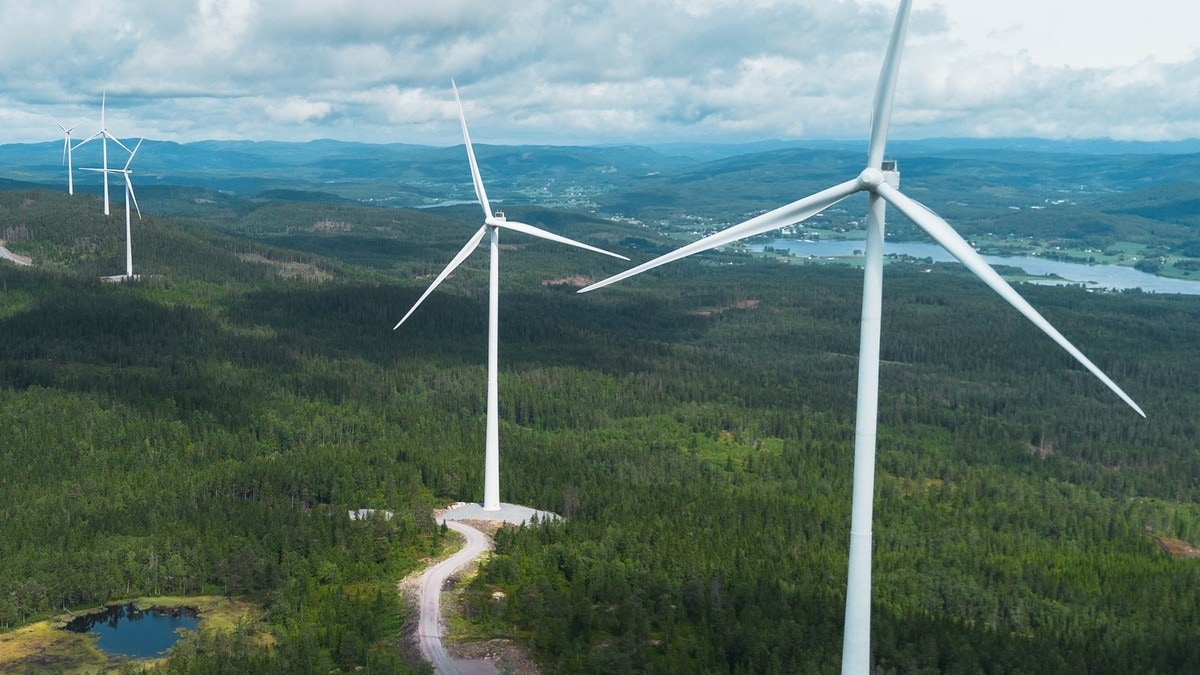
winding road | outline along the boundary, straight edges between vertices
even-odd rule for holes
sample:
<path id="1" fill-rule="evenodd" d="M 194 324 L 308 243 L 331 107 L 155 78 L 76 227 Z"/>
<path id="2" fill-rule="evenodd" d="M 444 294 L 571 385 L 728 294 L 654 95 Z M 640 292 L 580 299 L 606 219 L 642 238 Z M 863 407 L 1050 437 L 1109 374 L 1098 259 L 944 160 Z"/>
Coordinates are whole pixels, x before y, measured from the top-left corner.
<path id="1" fill-rule="evenodd" d="M 12 252 L 5 246 L 5 242 L 0 241 L 0 258 L 6 259 L 18 265 L 25 266 L 30 266 L 32 263 L 32 259 L 27 256 L 19 255 Z"/>
<path id="2" fill-rule="evenodd" d="M 420 612 L 418 630 L 420 650 L 425 659 L 433 664 L 435 672 L 441 675 L 480 675 L 500 672 L 488 661 L 461 661 L 451 659 L 442 646 L 441 635 L 440 594 L 446 579 L 491 548 L 491 540 L 482 532 L 466 524 L 452 520 L 445 520 L 447 527 L 463 535 L 467 544 L 453 555 L 428 569 L 419 579 L 419 598 Z"/>

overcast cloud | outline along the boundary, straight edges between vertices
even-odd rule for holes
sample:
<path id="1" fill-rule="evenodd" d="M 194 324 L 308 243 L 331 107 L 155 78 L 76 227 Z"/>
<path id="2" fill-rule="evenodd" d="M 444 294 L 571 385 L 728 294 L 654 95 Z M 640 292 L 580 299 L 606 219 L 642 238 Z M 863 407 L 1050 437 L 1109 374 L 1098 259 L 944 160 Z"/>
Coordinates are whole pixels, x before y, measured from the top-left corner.
<path id="1" fill-rule="evenodd" d="M 0 28 L 0 143 L 51 140 L 58 136 L 55 121 L 94 132 L 102 89 L 108 92 L 108 127 L 117 134 L 183 142 L 205 139 L 308 140 L 319 138 L 448 145 L 460 142 L 449 81 L 457 79 L 475 140 L 482 143 L 643 143 L 670 140 L 721 141 L 865 137 L 875 78 L 897 3 L 872 0 L 528 0 L 510 4 L 483 0 L 189 0 L 4 0 Z M 1200 8 L 1175 0 L 1101 4 L 1085 0 L 916 0 L 893 119 L 894 138 L 1013 136 L 1163 140 L 1200 137 Z"/>

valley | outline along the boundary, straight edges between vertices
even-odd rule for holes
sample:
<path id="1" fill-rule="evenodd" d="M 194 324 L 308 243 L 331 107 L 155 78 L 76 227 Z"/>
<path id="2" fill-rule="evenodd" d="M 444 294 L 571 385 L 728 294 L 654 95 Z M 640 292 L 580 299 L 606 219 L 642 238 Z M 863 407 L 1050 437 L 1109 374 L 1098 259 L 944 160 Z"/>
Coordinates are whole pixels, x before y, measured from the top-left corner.
<path id="1" fill-rule="evenodd" d="M 9 249 L 32 265 L 0 264 L 0 640 L 67 612 L 137 596 L 222 596 L 263 609 L 237 629 L 202 630 L 151 672 L 429 672 L 413 648 L 414 612 L 395 595 L 395 582 L 444 553 L 447 536 L 433 519 L 435 505 L 482 498 L 487 273 L 483 255 L 469 259 L 422 305 L 422 321 L 391 328 L 478 225 L 478 204 L 406 208 L 471 197 L 460 148 L 297 146 L 246 146 L 226 157 L 217 145 L 178 146 L 214 177 L 192 182 L 152 163 L 157 144 L 146 142 L 135 231 L 140 282 L 100 284 L 123 267 L 123 212 L 101 216 L 96 195 L 45 188 L 59 146 L 51 146 L 44 176 L 31 168 L 0 190 L 0 230 Z M 717 251 L 581 297 L 574 291 L 628 264 L 516 235 L 505 236 L 500 423 L 507 500 L 559 513 L 566 521 L 496 532 L 494 552 L 460 594 L 472 637 L 519 640 L 547 672 L 834 672 L 844 601 L 861 271 L 841 265 L 779 265 L 737 249 Z M 1182 553 L 1200 545 L 1198 297 L 1020 285 L 1020 292 L 1140 401 L 1148 417 L 1139 419 L 958 265 L 886 267 L 876 506 L 874 660 L 881 672 L 1189 672 L 1200 668 L 1195 632 L 1200 561 Z M 510 182 L 489 187 L 508 216 L 643 261 L 713 228 L 796 197 L 862 155 L 845 148 L 765 148 L 754 158 L 710 149 L 480 149 L 480 162 Z M 934 149 L 902 165 L 907 188 L 985 249 L 1135 263 L 1160 251 L 1159 274 L 1186 276 L 1198 236 L 1192 184 L 1148 188 L 1144 180 L 1195 162 L 1195 154 L 1051 154 L 1038 165 L 1005 166 L 1025 156 L 988 149 L 990 157 Z M 823 237 L 855 237 L 858 201 L 813 224 Z M 963 205 L 931 188 L 949 177 L 1000 186 Z M 1066 165 L 1074 181 L 1090 165 L 1086 191 L 1053 180 Z M 897 217 L 889 231 L 899 242 L 919 239 Z M 395 518 L 351 519 L 355 509 L 390 510 Z M 1054 194 L 1066 194 L 1071 207 L 1031 209 Z M 396 200 L 378 205 L 394 180 Z"/>

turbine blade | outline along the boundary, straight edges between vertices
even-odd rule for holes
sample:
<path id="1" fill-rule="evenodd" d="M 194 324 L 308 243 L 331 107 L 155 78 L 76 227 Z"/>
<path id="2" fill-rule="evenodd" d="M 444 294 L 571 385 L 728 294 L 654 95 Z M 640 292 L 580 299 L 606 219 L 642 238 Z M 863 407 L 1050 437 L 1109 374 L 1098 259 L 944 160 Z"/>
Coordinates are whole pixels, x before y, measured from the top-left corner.
<path id="1" fill-rule="evenodd" d="M 104 132 L 97 132 L 80 142 L 73 146 L 73 150 L 77 149 L 81 146 L 102 136 Z"/>
<path id="2" fill-rule="evenodd" d="M 863 188 L 857 178 L 845 182 L 773 210 L 682 247 L 669 253 L 581 289 L 579 293 L 588 292 L 617 282 L 673 261 L 732 242 L 806 220 Z"/>
<path id="3" fill-rule="evenodd" d="M 627 257 L 570 239 L 531 225 L 509 220 L 501 221 L 493 218 L 491 224 L 502 228 L 520 232 L 551 241 L 576 247 L 628 261 Z"/>
<path id="4" fill-rule="evenodd" d="M 108 173 L 112 171 L 111 169 L 95 168 L 82 167 L 78 170 L 104 173 Z"/>
<path id="5" fill-rule="evenodd" d="M 67 128 L 57 121 L 55 122 L 64 133 L 64 140 L 63 153 L 61 163 L 65 165 L 68 161 L 69 153 L 71 149 L 71 133 L 75 127 Z"/>
<path id="6" fill-rule="evenodd" d="M 123 144 L 119 139 L 105 131 L 104 134 L 107 138 L 111 140 L 127 152 L 132 152 L 129 147 Z"/>
<path id="7" fill-rule="evenodd" d="M 123 172 L 128 194 L 135 208 L 140 220 L 141 218 L 140 208 L 138 205 L 132 182 L 128 171 Z M 125 207 L 128 208 L 128 203 Z"/>
<path id="8" fill-rule="evenodd" d="M 395 325 L 394 330 L 400 327 L 415 311 L 419 306 L 445 278 L 449 276 L 477 247 L 489 228 L 485 224 L 474 234 L 463 248 L 457 253 L 444 270 L 440 273 L 399 322 Z"/>
<path id="9" fill-rule="evenodd" d="M 455 83 L 452 79 L 452 86 L 458 108 L 462 130 L 476 196 L 484 211 L 485 219 L 494 217 L 488 200 L 480 174 L 470 138 L 464 112 Z"/>
<path id="10" fill-rule="evenodd" d="M 999 295 L 1052 339 L 1107 386 L 1142 417 L 1146 416 L 1141 407 L 1055 328 L 1014 289 L 941 217 L 886 183 L 882 183 L 876 189 L 876 193 L 922 229 Z"/>
<path id="11" fill-rule="evenodd" d="M 144 139 L 144 138 L 138 140 L 138 142 L 134 148 L 131 152 L 129 157 L 125 165 L 124 170 L 127 172 L 132 161 Z"/>
<path id="12" fill-rule="evenodd" d="M 888 48 L 885 56 L 875 94 L 871 125 L 871 132 L 868 155 L 867 168 L 880 169 L 883 161 L 900 61 L 906 34 L 911 0 L 901 0 Z"/>

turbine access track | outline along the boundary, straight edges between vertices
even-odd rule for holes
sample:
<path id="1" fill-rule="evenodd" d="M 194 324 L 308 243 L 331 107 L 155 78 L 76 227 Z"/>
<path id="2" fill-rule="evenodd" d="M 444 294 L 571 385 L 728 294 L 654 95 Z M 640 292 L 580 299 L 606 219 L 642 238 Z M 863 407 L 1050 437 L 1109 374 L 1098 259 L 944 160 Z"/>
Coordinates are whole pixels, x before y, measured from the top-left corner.
<path id="1" fill-rule="evenodd" d="M 491 661 L 484 659 L 453 659 L 442 645 L 442 624 L 440 606 L 441 591 L 447 579 L 492 548 L 492 541 L 486 534 L 469 524 L 472 520 L 520 525 L 528 523 L 536 516 L 539 520 L 560 518 L 556 514 L 502 502 L 499 510 L 486 511 L 478 504 L 458 504 L 436 518 L 438 524 L 445 523 L 447 527 L 464 536 L 466 543 L 459 551 L 429 568 L 418 580 L 419 609 L 418 640 L 422 656 L 434 666 L 434 672 L 440 675 L 498 675 L 500 671 Z"/>

